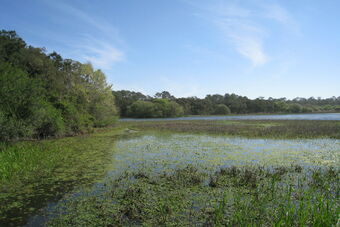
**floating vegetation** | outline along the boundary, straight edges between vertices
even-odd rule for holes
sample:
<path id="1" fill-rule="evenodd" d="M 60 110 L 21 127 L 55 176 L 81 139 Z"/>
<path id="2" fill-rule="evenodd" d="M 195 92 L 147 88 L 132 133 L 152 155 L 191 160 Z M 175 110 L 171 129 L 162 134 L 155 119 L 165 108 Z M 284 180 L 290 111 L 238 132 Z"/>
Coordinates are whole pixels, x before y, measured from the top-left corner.
<path id="1" fill-rule="evenodd" d="M 76 186 L 80 186 L 92 185 L 95 181 L 100 180 L 104 177 L 107 171 L 107 167 L 111 162 L 112 149 L 117 136 L 122 132 L 118 129 L 109 129 L 94 134 L 60 139 L 30 142 L 22 142 L 14 144 L 3 144 L 0 148 L 0 226 L 16 226 L 26 224 L 26 218 L 33 214 L 37 213 L 39 209 L 51 203 L 57 202 L 66 193 L 72 191 Z"/>
<path id="2" fill-rule="evenodd" d="M 183 225 L 211 226 L 240 224 L 265 225 L 297 225 L 301 224 L 311 225 L 317 223 L 324 224 L 335 223 L 337 209 L 339 208 L 339 171 L 338 167 L 340 146 L 339 140 L 329 139 L 312 139 L 288 140 L 233 138 L 215 135 L 160 133 L 134 134 L 117 140 L 113 148 L 111 169 L 102 183 L 95 185 L 86 191 L 72 194 L 62 200 L 51 210 L 46 210 L 43 215 L 32 218 L 32 223 L 42 222 L 54 226 L 75 226 L 80 225 L 95 226 L 168 225 L 172 226 Z M 56 213 L 61 215 L 55 217 Z"/>
<path id="3" fill-rule="evenodd" d="M 52 212 L 60 214 L 51 218 L 47 224 L 49 226 L 186 226 L 243 226 L 247 225 L 266 226 L 331 226 L 337 224 L 339 209 L 339 170 L 330 167 L 323 169 L 307 169 L 301 166 L 287 166 L 268 167 L 260 166 L 226 167 L 209 174 L 201 171 L 190 164 L 173 172 L 164 172 L 154 175 L 141 171 L 125 172 L 119 177 L 107 183 L 104 190 L 97 194 L 89 193 L 61 204 Z"/>
<path id="4" fill-rule="evenodd" d="M 112 166 L 113 170 L 112 175 L 123 171 L 127 168 L 134 169 L 148 169 L 152 172 L 155 172 L 166 169 L 175 169 L 190 164 L 202 169 L 214 169 L 227 166 L 236 165 L 285 165 L 289 166 L 295 164 L 312 167 L 313 166 L 337 166 L 340 162 L 340 140 L 330 139 L 304 139 L 292 140 L 254 139 L 196 134 L 154 133 L 119 140 L 115 144 L 114 161 Z"/>
<path id="5" fill-rule="evenodd" d="M 193 224 L 198 226 L 253 225 L 334 225 L 339 208 L 339 184 L 340 140 L 328 138 L 300 139 L 282 139 L 231 137 L 215 134 L 155 131 L 142 131 L 137 127 L 130 127 L 126 130 L 110 129 L 90 135 L 39 142 L 27 142 L 3 146 L 4 153 L 0 153 L 0 161 L 5 164 L 0 171 L 2 181 L 0 203 L 5 205 L 0 208 L 0 224 L 5 226 L 26 224 L 30 226 L 120 226 L 131 225 L 172 226 Z M 246 122 L 253 127 L 276 127 L 278 123 L 263 122 L 261 126 L 254 122 Z"/>

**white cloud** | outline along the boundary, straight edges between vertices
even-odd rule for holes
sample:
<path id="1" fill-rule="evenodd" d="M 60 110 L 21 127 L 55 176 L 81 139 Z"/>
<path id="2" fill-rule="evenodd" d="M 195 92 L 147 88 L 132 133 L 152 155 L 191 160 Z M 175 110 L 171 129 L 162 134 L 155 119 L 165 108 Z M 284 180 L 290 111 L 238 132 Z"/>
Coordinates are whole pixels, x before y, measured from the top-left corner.
<path id="1" fill-rule="evenodd" d="M 212 6 L 194 4 L 192 1 L 190 4 L 201 10 L 200 11 L 199 15 L 211 22 L 220 30 L 223 35 L 223 37 L 238 53 L 251 61 L 254 66 L 259 66 L 267 63 L 270 59 L 265 47 L 265 41 L 268 35 L 270 35 L 270 31 L 264 22 L 266 20 L 273 20 L 279 22 L 280 24 L 290 28 L 295 31 L 298 31 L 298 26 L 289 12 L 281 6 L 277 4 L 263 4 L 263 2 L 254 2 L 258 4 L 246 7 L 240 4 L 240 1 L 220 1 L 211 7 Z M 247 4 L 246 0 L 241 3 Z"/>
<path id="2" fill-rule="evenodd" d="M 282 7 L 278 5 L 264 5 L 263 8 L 265 9 L 263 14 L 265 17 L 273 19 L 283 24 L 290 24 L 292 21 L 291 17 L 288 11 Z"/>
<path id="3" fill-rule="evenodd" d="M 294 19 L 290 12 L 281 6 L 277 4 L 268 4 L 262 6 L 263 10 L 263 17 L 270 19 L 272 19 L 287 27 L 289 29 L 295 32 L 295 34 L 300 34 L 300 29 L 297 23 Z"/>
<path id="4" fill-rule="evenodd" d="M 254 66 L 265 64 L 269 58 L 265 52 L 263 46 L 263 41 L 265 33 L 261 27 L 255 23 L 249 20 L 248 17 L 234 17 L 235 13 L 232 12 L 231 14 L 225 14 L 215 19 L 215 23 L 218 27 L 223 33 L 225 38 L 227 39 L 229 43 L 233 44 L 235 49 L 243 56 L 250 60 Z"/>
<path id="5" fill-rule="evenodd" d="M 236 48 L 239 53 L 252 61 L 253 65 L 258 66 L 256 65 L 261 65 L 265 64 L 268 60 L 268 56 L 267 55 L 264 51 L 262 44 L 262 40 L 255 37 L 249 36 L 241 36 L 234 34 L 231 35 L 231 36 L 235 44 Z"/>
<path id="6" fill-rule="evenodd" d="M 94 17 L 85 11 L 75 7 L 62 1 L 44 1 L 49 5 L 60 11 L 65 16 L 81 21 L 82 24 L 86 25 L 89 28 L 84 32 L 74 34 L 73 39 L 71 43 L 72 47 L 72 52 L 75 58 L 81 58 L 77 60 L 89 61 L 97 68 L 106 69 L 108 70 L 112 68 L 116 62 L 119 62 L 125 59 L 125 55 L 123 51 L 117 48 L 117 44 L 121 44 L 125 42 L 120 38 L 118 30 L 113 26 L 104 21 Z"/>
<path id="7" fill-rule="evenodd" d="M 92 37 L 87 37 L 82 40 L 81 44 L 77 45 L 79 54 L 84 60 L 89 61 L 95 66 L 100 68 L 103 69 L 110 69 L 116 62 L 123 61 L 125 57 L 124 53 L 116 48 L 116 47 L 109 42 L 100 40 Z"/>

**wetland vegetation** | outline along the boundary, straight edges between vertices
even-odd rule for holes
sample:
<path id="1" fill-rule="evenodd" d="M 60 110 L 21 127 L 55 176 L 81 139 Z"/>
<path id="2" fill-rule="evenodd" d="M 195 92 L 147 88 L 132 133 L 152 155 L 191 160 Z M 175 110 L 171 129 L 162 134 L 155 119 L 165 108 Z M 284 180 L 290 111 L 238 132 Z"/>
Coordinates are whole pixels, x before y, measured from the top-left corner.
<path id="1" fill-rule="evenodd" d="M 164 131 L 205 133 L 222 134 L 230 136 L 241 136 L 257 138 L 279 138 L 283 139 L 306 138 L 331 138 L 340 139 L 340 121 L 322 121 L 304 120 L 300 121 L 294 120 L 221 120 L 185 121 L 185 120 L 178 121 L 174 120 L 175 121 L 134 121 L 120 122 L 127 127 L 134 128 L 140 130 L 159 130 Z"/>
<path id="2" fill-rule="evenodd" d="M 0 148 L 0 194 L 0 226 L 15 226 L 25 224 L 27 217 L 35 213 L 42 207 L 53 201 L 57 201 L 66 193 L 70 191 L 78 185 L 83 185 L 92 184 L 95 180 L 104 176 L 106 171 L 106 165 L 109 161 L 116 135 L 120 133 L 120 129 L 109 129 L 100 131 L 90 135 L 85 135 L 74 137 L 41 141 L 29 141 L 12 144 L 3 144 Z"/>
<path id="3" fill-rule="evenodd" d="M 13 31 L 1 30 L 0 35 L 0 226 L 205 226 L 339 226 L 339 202 L 340 120 L 247 120 L 233 119 L 197 120 L 117 121 L 118 115 L 141 118 L 166 118 L 184 115 L 207 115 L 326 112 L 339 112 L 340 97 L 326 98 L 266 99 L 262 98 L 252 99 L 234 94 L 208 95 L 204 98 L 191 97 L 178 99 L 165 91 L 158 93 L 153 97 L 130 91 L 112 91 L 103 72 L 94 68 L 91 64 L 63 58 L 55 52 L 47 54 L 45 49 L 29 46 Z"/>
<path id="4" fill-rule="evenodd" d="M 261 166 L 253 167 L 230 167 L 222 168 L 213 173 L 208 174 L 190 165 L 183 168 L 177 169 L 171 173 L 166 172 L 155 175 L 151 175 L 143 171 L 128 173 L 105 184 L 104 190 L 94 195 L 90 193 L 72 200 L 71 202 L 60 203 L 58 208 L 63 214 L 49 221 L 47 225 L 56 226 L 207 226 L 332 226 L 338 222 L 339 206 L 339 171 L 332 168 L 306 170 L 300 166 L 266 168 Z"/>
<path id="5" fill-rule="evenodd" d="M 28 226 L 132 226 L 140 225 L 153 226 L 227 226 L 262 225 L 269 226 L 300 226 L 307 225 L 330 226 L 338 223 L 339 205 L 339 184 L 340 140 L 333 138 L 333 134 L 321 133 L 300 135 L 292 129 L 293 134 L 284 134 L 278 138 L 262 134 L 254 136 L 238 135 L 228 136 L 219 130 L 213 133 L 204 124 L 213 124 L 212 128 L 230 126 L 241 124 L 251 132 L 257 128 L 279 125 L 291 128 L 296 124 L 286 121 L 278 122 L 274 121 L 192 122 L 193 127 L 203 126 L 197 130 L 183 130 L 181 124 L 186 127 L 190 122 L 172 122 L 119 122 L 114 128 L 100 130 L 92 134 L 48 141 L 17 143 L 6 148 L 9 152 L 6 160 L 9 164 L 6 171 L 2 171 L 2 182 L 6 183 L 2 189 L 2 203 L 7 205 L 1 209 L 1 223 L 20 225 L 26 222 Z M 307 126 L 318 124 L 321 129 L 339 123 L 323 121 L 314 122 L 306 121 Z M 45 158 L 39 160 L 40 152 L 47 152 Z M 37 150 L 35 156 L 29 152 L 29 148 Z M 161 124 L 165 124 L 163 131 Z"/>

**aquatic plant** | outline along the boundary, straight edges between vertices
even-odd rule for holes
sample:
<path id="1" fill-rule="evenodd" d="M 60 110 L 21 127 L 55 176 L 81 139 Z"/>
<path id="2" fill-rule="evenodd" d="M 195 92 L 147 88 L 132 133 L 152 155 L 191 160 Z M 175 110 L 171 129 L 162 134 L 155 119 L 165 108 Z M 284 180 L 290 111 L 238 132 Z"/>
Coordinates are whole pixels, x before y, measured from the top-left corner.
<path id="1" fill-rule="evenodd" d="M 106 174 L 106 167 L 110 162 L 111 149 L 116 139 L 116 135 L 122 133 L 118 127 L 117 129 L 107 129 L 99 130 L 95 134 L 59 139 L 40 141 L 29 141 L 12 144 L 1 144 L 0 153 L 0 226 L 19 225 L 25 224 L 27 216 L 33 213 L 36 213 L 39 208 L 44 207 L 49 201 L 57 201 L 66 193 L 72 190 L 78 185 L 85 187 L 92 184 L 96 179 L 100 179 Z"/>
<path id="2" fill-rule="evenodd" d="M 334 168 L 314 169 L 280 166 L 266 167 L 262 166 L 226 167 L 212 173 L 207 174 L 190 165 L 171 173 L 165 172 L 154 175 L 145 175 L 138 171 L 123 175 L 107 184 L 107 188 L 99 195 L 88 194 L 62 204 L 59 208 L 63 212 L 48 221 L 48 226 L 77 226 L 81 225 L 92 226 L 133 226 L 137 225 L 154 226 L 186 226 L 190 225 L 199 226 L 299 226 L 307 225 L 312 226 L 331 226 L 336 224 L 338 220 L 339 204 L 339 186 L 338 182 L 340 171 Z M 315 174 L 321 177 L 328 186 L 327 189 L 319 184 L 313 184 Z M 214 178 L 214 185 L 210 182 Z"/>

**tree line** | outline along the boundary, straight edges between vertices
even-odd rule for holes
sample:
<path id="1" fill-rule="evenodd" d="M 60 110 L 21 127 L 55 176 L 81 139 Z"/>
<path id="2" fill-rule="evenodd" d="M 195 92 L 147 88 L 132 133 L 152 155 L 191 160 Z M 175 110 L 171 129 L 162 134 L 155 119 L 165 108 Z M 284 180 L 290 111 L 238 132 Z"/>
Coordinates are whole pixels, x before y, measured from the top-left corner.
<path id="1" fill-rule="evenodd" d="M 240 96 L 235 94 L 231 94 L 219 95 L 221 94 L 208 95 L 204 98 L 191 97 L 185 98 L 176 98 L 167 91 L 159 92 L 152 97 L 138 92 L 123 90 L 113 91 L 118 109 L 121 117 L 138 117 L 142 118 L 149 117 L 165 117 L 187 115 L 220 115 L 231 114 L 268 113 L 300 113 L 323 112 L 340 112 L 340 97 L 333 97 L 324 99 L 311 97 L 312 98 L 297 98 L 290 100 L 283 98 L 276 99 L 272 98 L 265 99 L 261 97 L 254 99 L 250 99 L 245 96 Z M 168 114 L 159 114 L 158 109 L 154 107 L 159 101 L 170 104 L 176 109 Z"/>
<path id="2" fill-rule="evenodd" d="M 114 123 L 119 115 L 123 117 L 151 118 L 158 117 L 176 117 L 184 115 L 238 114 L 255 113 L 280 113 L 326 112 L 340 111 L 340 97 L 333 97 L 325 99 L 317 98 L 297 98 L 292 100 L 271 98 L 267 99 L 261 98 L 253 99 L 233 94 L 218 95 L 220 94 L 208 95 L 204 98 L 191 97 L 185 98 L 177 98 L 166 91 L 156 93 L 153 97 L 137 92 L 124 90 L 114 91 L 106 81 L 103 71 L 94 69 L 90 63 L 83 63 L 70 59 L 64 59 L 57 52 L 47 53 L 45 49 L 30 46 L 13 31 L 0 30 L 0 141 L 16 140 L 26 138 L 42 138 L 57 136 L 73 135 L 90 131 L 95 127 L 103 127 Z"/>
<path id="3" fill-rule="evenodd" d="M 71 59 L 63 59 L 60 55 L 55 52 L 47 54 L 44 48 L 37 48 L 26 44 L 25 41 L 18 36 L 15 31 L 10 31 L 0 30 L 0 141 L 13 140 L 24 138 L 43 138 L 53 136 L 71 135 L 85 132 L 90 130 L 94 127 L 99 127 L 106 126 L 113 123 L 118 118 L 111 87 L 106 81 L 105 75 L 102 71 L 94 69 L 90 63 L 84 64 Z"/>

